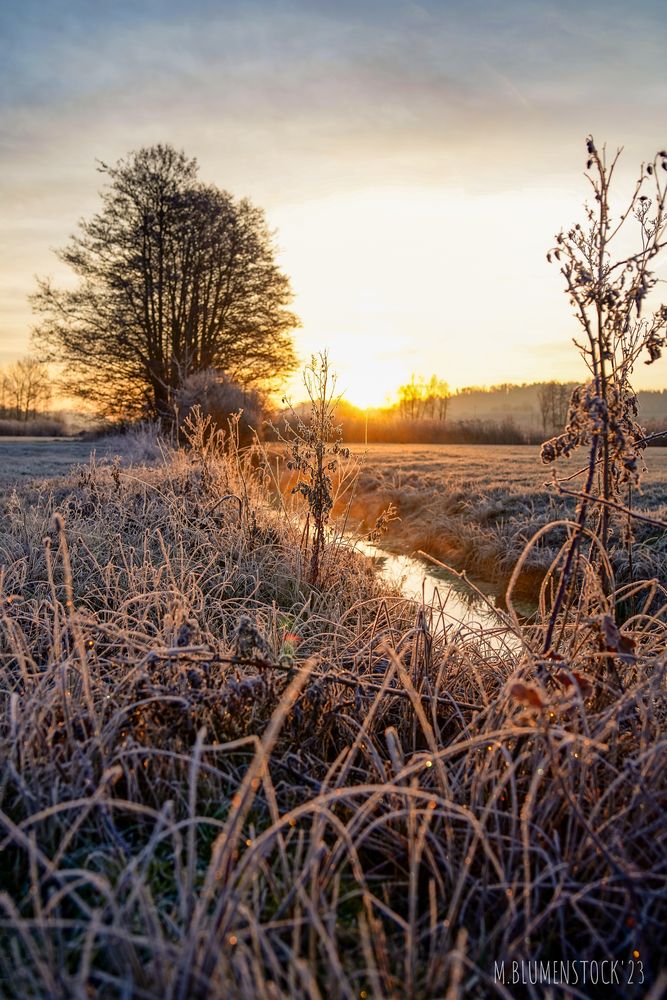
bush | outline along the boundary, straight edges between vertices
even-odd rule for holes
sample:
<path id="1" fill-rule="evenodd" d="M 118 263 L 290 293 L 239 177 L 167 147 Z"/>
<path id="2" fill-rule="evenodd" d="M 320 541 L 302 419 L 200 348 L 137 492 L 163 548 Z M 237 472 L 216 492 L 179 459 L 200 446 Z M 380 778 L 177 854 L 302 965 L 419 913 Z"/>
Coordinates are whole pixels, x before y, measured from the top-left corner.
<path id="1" fill-rule="evenodd" d="M 199 406 L 204 416 L 211 416 L 212 424 L 223 430 L 227 430 L 232 419 L 238 414 L 238 438 L 241 445 L 251 443 L 255 434 L 261 437 L 263 402 L 259 392 L 243 386 L 234 381 L 223 372 L 215 369 L 209 369 L 191 375 L 183 382 L 175 397 L 175 404 L 179 426 L 192 412 L 195 406 Z"/>
<path id="2" fill-rule="evenodd" d="M 163 436 L 159 422 L 135 422 L 108 427 L 104 433 L 91 435 L 90 439 L 94 441 L 99 440 L 103 441 L 103 452 L 108 455 L 116 453 L 121 456 L 124 464 L 141 464 L 150 465 L 165 457 L 170 449 L 170 443 L 167 437 Z"/>

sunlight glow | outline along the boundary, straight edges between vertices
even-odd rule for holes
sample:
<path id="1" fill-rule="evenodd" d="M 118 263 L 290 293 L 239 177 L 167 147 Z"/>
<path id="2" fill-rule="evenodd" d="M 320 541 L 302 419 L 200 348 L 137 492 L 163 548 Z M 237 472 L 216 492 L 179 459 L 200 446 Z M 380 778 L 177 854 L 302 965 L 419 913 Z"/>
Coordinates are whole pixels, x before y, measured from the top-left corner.
<path id="1" fill-rule="evenodd" d="M 347 401 L 362 407 L 382 405 L 413 372 L 427 376 L 436 373 L 454 388 L 465 385 L 580 376 L 581 366 L 567 336 L 574 328 L 556 269 L 548 266 L 544 255 L 563 219 L 579 217 L 579 191 L 533 189 L 488 195 L 442 188 L 416 189 L 402 187 L 359 191 L 288 207 L 271 215 L 280 232 L 285 269 L 294 276 L 295 306 L 303 321 L 296 344 L 304 357 L 327 348 Z M 299 375 L 291 382 L 290 391 L 298 393 Z"/>

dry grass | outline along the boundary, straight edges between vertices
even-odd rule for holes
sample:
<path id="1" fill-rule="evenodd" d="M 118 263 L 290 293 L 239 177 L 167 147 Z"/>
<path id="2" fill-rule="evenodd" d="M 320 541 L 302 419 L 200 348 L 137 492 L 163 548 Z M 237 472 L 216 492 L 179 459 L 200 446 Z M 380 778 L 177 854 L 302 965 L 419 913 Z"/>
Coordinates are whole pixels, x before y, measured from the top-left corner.
<path id="1" fill-rule="evenodd" d="M 437 608 L 422 609 L 381 590 L 366 561 L 333 543 L 325 550 L 320 589 L 309 586 L 299 520 L 288 510 L 271 507 L 265 466 L 201 450 L 170 455 L 156 468 L 87 467 L 72 479 L 7 500 L 0 542 L 1 590 L 0 989 L 7 998 L 222 998 L 485 997 L 522 995 L 494 982 L 494 962 L 641 957 L 647 984 L 658 976 L 667 910 L 665 676 L 665 593 L 650 583 L 632 597 L 636 612 L 623 628 L 633 651 L 616 651 L 602 636 L 604 602 L 590 580 L 574 617 L 562 624 L 558 683 L 540 658 L 541 629 L 524 629 L 508 616 L 508 643 L 466 642 L 446 633 Z M 603 995 L 644 996 L 648 986 L 623 986 Z"/>

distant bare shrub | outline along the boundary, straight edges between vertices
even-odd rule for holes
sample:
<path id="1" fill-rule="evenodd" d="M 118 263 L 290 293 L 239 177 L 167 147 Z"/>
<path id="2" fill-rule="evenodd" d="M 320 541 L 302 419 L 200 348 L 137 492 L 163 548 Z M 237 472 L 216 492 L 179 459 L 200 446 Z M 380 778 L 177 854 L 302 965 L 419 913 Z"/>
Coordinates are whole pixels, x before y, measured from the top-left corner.
<path id="1" fill-rule="evenodd" d="M 200 409 L 202 414 L 211 418 L 212 425 L 226 432 L 231 417 L 240 414 L 237 424 L 239 443 L 243 445 L 251 443 L 255 436 L 262 437 L 263 402 L 259 392 L 243 386 L 229 378 L 225 373 L 215 369 L 209 369 L 188 376 L 175 394 L 175 406 L 179 423 L 184 421 L 197 405 Z"/>

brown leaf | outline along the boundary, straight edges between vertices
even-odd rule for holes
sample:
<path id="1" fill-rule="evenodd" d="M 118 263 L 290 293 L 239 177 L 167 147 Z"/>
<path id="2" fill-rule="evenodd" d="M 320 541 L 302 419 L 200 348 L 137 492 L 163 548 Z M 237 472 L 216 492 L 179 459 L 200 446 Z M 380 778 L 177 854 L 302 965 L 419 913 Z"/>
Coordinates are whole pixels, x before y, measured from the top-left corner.
<path id="1" fill-rule="evenodd" d="M 555 680 L 565 688 L 572 687 L 578 687 L 583 699 L 587 698 L 592 694 L 593 688 L 588 678 L 579 672 L 574 670 L 562 670 L 554 675 Z"/>
<path id="2" fill-rule="evenodd" d="M 539 690 L 536 686 L 522 683 L 523 682 L 513 682 L 509 689 L 509 696 L 519 703 L 535 709 L 540 710 L 545 707 L 545 703 Z"/>
<path id="3" fill-rule="evenodd" d="M 615 652 L 625 663 L 632 664 L 636 662 L 636 657 L 634 653 L 635 647 L 635 642 L 633 638 L 622 633 L 621 632 L 611 616 L 604 614 L 599 620 L 599 625 L 602 638 L 606 648 L 610 652 Z"/>

